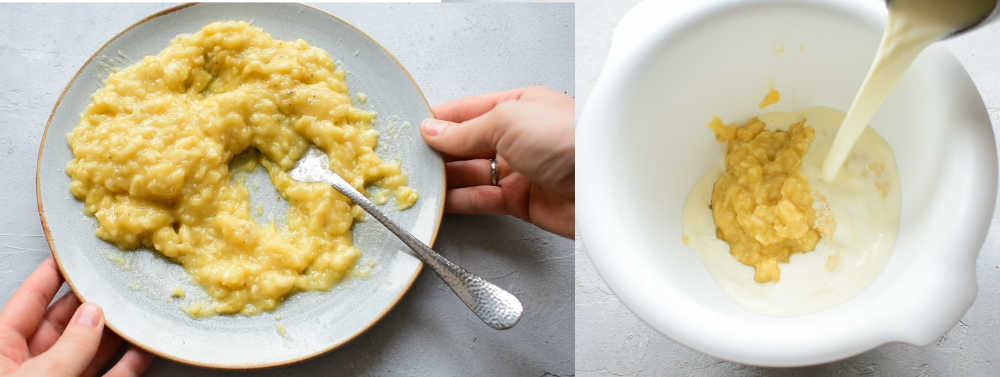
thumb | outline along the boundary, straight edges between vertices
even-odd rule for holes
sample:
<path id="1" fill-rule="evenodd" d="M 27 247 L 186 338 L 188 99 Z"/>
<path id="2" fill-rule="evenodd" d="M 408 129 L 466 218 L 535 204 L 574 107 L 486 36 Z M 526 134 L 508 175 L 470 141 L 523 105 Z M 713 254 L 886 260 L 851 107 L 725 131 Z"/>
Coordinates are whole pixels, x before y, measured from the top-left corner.
<path id="1" fill-rule="evenodd" d="M 86 369 L 95 355 L 99 345 L 104 325 L 103 320 L 103 314 L 101 308 L 91 303 L 84 303 L 78 307 L 73 317 L 60 337 L 50 349 L 25 363 L 24 370 L 30 372 L 26 375 L 51 376 L 78 376 Z"/>
<path id="2" fill-rule="evenodd" d="M 421 124 L 420 129 L 425 140 L 433 149 L 448 155 L 467 159 L 492 157 L 496 152 L 496 144 L 508 125 L 505 117 L 502 116 L 503 108 L 507 107 L 505 103 L 501 103 L 491 110 L 475 118 L 460 123 L 456 123 L 432 118 L 425 119 Z"/>

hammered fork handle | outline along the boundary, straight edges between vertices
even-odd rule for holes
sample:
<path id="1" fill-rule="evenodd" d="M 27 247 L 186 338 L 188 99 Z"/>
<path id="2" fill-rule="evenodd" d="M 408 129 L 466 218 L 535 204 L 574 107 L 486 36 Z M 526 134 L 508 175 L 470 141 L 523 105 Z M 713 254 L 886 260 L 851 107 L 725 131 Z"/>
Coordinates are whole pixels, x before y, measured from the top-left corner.
<path id="1" fill-rule="evenodd" d="M 523 312 L 523 305 L 513 294 L 466 270 L 447 259 L 429 247 L 406 230 L 401 228 L 392 221 L 371 201 L 338 175 L 331 172 L 325 175 L 324 180 L 364 209 L 394 234 L 413 251 L 415 256 L 432 269 L 450 288 L 474 314 L 490 327 L 501 330 L 510 328 L 517 324 Z"/>

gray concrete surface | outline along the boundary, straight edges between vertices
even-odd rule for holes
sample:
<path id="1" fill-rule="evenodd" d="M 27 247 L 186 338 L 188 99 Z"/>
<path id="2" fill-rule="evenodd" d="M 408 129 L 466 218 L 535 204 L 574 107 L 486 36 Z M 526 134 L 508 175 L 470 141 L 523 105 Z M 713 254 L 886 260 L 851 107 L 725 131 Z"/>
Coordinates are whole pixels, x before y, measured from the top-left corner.
<path id="1" fill-rule="evenodd" d="M 1000 251 L 1000 217 L 994 217 L 993 224 L 978 261 L 977 274 L 979 290 L 975 303 L 959 324 L 937 342 L 925 347 L 896 344 L 885 345 L 855 357 L 834 363 L 805 368 L 779 369 L 758 368 L 720 360 L 686 348 L 661 335 L 636 317 L 615 297 L 596 272 L 579 241 L 576 252 L 576 374 L 581 377 L 606 376 L 927 376 L 998 376 L 1000 364 Z M 579 112 L 603 65 L 614 24 L 639 0 L 604 1 L 600 0 L 579 0 L 577 4 L 576 64 Z M 982 94 L 995 129 L 1000 123 L 1000 22 L 987 28 L 946 43 L 969 72 Z"/>
<path id="2" fill-rule="evenodd" d="M 425 270 L 400 304 L 372 329 L 341 349 L 293 366 L 252 372 L 225 372 L 198 369 L 161 360 L 155 361 L 149 376 L 296 375 L 421 376 L 528 376 L 573 375 L 573 241 L 554 236 L 515 219 L 502 217 L 446 216 L 438 240 L 438 249 L 458 263 L 513 291 L 525 302 L 527 313 L 517 328 L 497 333 L 481 324 L 434 275 Z M 0 4 L 0 127 L 0 177 L 0 213 L 0 303 L 5 301 L 49 251 L 38 220 L 34 190 L 35 159 L 44 124 L 60 92 L 81 64 L 105 41 L 140 18 L 166 7 L 158 4 L 89 5 L 26 5 Z M 320 4 L 324 8 L 364 30 L 390 50 L 414 76 L 432 104 L 469 95 L 539 84 L 574 94 L 574 14 L 572 5 L 534 4 L 376 5 Z"/>

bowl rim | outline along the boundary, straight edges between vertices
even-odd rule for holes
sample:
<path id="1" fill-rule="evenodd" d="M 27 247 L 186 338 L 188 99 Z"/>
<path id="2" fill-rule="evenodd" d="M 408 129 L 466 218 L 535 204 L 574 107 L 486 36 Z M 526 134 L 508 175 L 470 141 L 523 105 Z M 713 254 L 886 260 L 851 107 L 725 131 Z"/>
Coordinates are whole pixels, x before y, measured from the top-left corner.
<path id="1" fill-rule="evenodd" d="M 632 76 L 631 70 L 643 68 L 650 55 L 663 48 L 673 36 L 723 11 L 763 4 L 780 5 L 818 5 L 843 11 L 866 23 L 878 18 L 876 11 L 882 6 L 876 2 L 838 2 L 819 0 L 800 1 L 780 0 L 720 0 L 700 2 L 673 2 L 669 5 L 648 0 L 637 4 L 621 19 L 615 29 L 608 55 L 581 115 L 578 132 L 582 153 L 579 165 L 587 167 L 578 173 L 580 195 L 585 204 L 589 198 L 596 203 L 609 195 L 598 187 L 587 184 L 587 180 L 601 179 L 604 170 L 597 153 L 606 124 L 615 119 L 608 115 L 608 107 L 623 103 L 615 100 Z M 723 345 L 716 337 L 692 336 L 697 329 L 706 330 L 705 324 L 693 325 L 680 319 L 708 313 L 701 309 L 673 315 L 656 314 L 663 311 L 678 312 L 663 306 L 651 303 L 649 295 L 632 288 L 637 285 L 633 276 L 624 272 L 624 264 L 614 260 L 615 238 L 603 222 L 602 217 L 615 217 L 601 211 L 600 205 L 580 205 L 579 238 L 599 275 L 627 308 L 650 327 L 687 348 L 727 360 L 762 366 L 801 366 L 833 361 L 852 356 L 890 342 L 924 342 L 928 334 L 897 326 L 859 325 L 856 330 L 835 341 L 816 342 L 821 346 L 803 350 L 791 358 L 760 347 L 755 350 Z M 956 321 L 970 306 L 976 293 L 975 263 L 989 230 L 997 196 L 997 145 L 991 138 L 984 151 L 990 154 L 990 160 L 983 162 L 983 168 L 991 168 L 982 178 L 986 188 L 973 193 L 991 199 L 970 217 L 969 244 L 976 241 L 978 246 L 964 254 L 957 262 L 949 263 L 950 269 L 972 267 L 971 277 L 956 279 L 950 286 L 964 290 L 951 299 L 937 302 L 954 306 L 949 315 L 957 311 Z M 965 69 L 949 52 L 945 52 L 968 81 L 981 108 L 983 99 Z M 984 131 L 994 135 L 987 116 Z M 668 5 L 671 12 L 663 12 Z"/>
<path id="2" fill-rule="evenodd" d="M 51 124 L 56 112 L 61 105 L 64 97 L 82 72 L 107 46 L 138 26 L 155 19 L 181 10 L 200 5 L 200 3 L 185 3 L 166 8 L 149 15 L 132 24 L 116 34 L 96 49 L 94 53 L 82 63 L 60 94 L 46 122 L 42 136 L 36 161 L 35 192 L 40 222 L 52 255 L 62 276 L 75 296 L 82 302 L 86 302 L 78 291 L 71 278 L 67 273 L 60 260 L 58 251 L 54 243 L 45 214 L 41 191 L 41 179 L 42 159 Z M 374 317 L 367 325 L 340 341 L 321 348 L 314 352 L 291 359 L 268 363 L 216 364 L 190 360 L 165 353 L 149 345 L 137 341 L 121 331 L 112 323 L 106 320 L 104 326 L 126 341 L 159 357 L 184 364 L 214 369 L 231 370 L 272 368 L 295 363 L 316 357 L 341 347 L 368 331 L 392 310 L 412 287 L 423 268 L 423 262 L 417 260 L 417 267 L 397 296 L 385 309 Z M 332 21 L 341 23 L 369 40 L 391 58 L 410 81 L 418 93 L 429 114 L 433 114 L 431 107 L 424 93 L 414 78 L 396 57 L 374 38 L 354 25 L 323 9 L 300 3 L 288 3 L 281 5 L 299 7 L 330 17 Z M 432 248 L 438 236 L 443 216 L 445 190 L 441 190 L 438 209 L 428 244 Z M 445 177 L 445 167 L 442 162 L 442 188 L 446 186 Z"/>

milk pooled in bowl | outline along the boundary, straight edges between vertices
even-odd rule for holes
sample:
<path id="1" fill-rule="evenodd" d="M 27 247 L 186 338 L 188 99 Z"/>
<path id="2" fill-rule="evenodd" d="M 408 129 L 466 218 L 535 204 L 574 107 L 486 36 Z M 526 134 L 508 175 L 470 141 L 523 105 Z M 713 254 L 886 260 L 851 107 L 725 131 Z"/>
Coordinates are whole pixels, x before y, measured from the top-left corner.
<path id="1" fill-rule="evenodd" d="M 771 113 L 758 116 L 772 130 L 784 130 L 801 121 L 815 130 L 815 138 L 802 161 L 801 170 L 812 189 L 817 212 L 829 212 L 835 224 L 832 235 L 821 238 L 813 251 L 792 254 L 789 263 L 780 263 L 780 278 L 777 282 L 759 283 L 754 280 L 755 268 L 743 264 L 730 254 L 730 246 L 718 236 L 711 208 L 713 186 L 724 170 L 722 164 L 707 174 L 694 186 L 683 208 L 683 233 L 686 243 L 695 249 L 720 287 L 741 306 L 750 311 L 770 315 L 798 315 L 829 308 L 849 299 L 857 294 L 874 280 L 887 263 L 897 234 L 900 210 L 899 178 L 893 153 L 887 142 L 870 128 L 864 131 L 835 180 L 827 183 L 821 179 L 822 162 L 844 115 L 841 111 L 825 107 L 817 107 L 794 113 Z"/>

